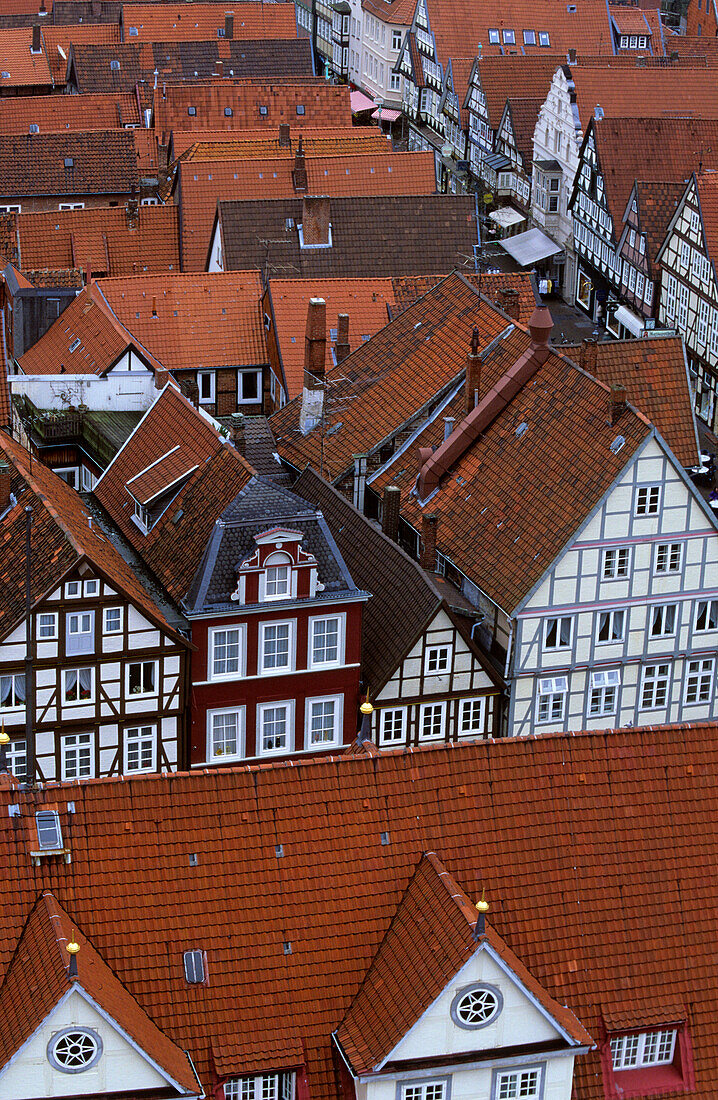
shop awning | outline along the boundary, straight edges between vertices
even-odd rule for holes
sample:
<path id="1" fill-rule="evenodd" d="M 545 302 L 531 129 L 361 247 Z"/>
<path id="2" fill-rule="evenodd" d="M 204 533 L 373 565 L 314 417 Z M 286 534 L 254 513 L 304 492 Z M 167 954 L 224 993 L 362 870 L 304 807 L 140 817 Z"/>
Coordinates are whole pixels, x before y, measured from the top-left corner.
<path id="1" fill-rule="evenodd" d="M 374 111 L 371 117 L 380 121 L 393 122 L 397 120 L 400 116 L 400 112 L 396 110 L 387 108 L 382 108 Z"/>
<path id="2" fill-rule="evenodd" d="M 562 251 L 560 247 L 538 228 L 533 228 L 525 232 L 497 242 L 521 267 L 527 267 Z"/>
<path id="3" fill-rule="evenodd" d="M 635 336 L 638 337 L 642 336 L 645 326 L 643 320 L 625 306 L 619 305 L 614 313 L 615 320 L 619 322 Z"/>
<path id="4" fill-rule="evenodd" d="M 358 90 L 350 92 L 350 103 L 352 113 L 359 113 L 363 111 L 374 110 L 376 106 L 375 102 Z"/>
<path id="5" fill-rule="evenodd" d="M 506 228 L 520 223 L 526 220 L 525 216 L 514 209 L 510 207 L 502 207 L 492 212 L 487 216 L 500 226 Z"/>

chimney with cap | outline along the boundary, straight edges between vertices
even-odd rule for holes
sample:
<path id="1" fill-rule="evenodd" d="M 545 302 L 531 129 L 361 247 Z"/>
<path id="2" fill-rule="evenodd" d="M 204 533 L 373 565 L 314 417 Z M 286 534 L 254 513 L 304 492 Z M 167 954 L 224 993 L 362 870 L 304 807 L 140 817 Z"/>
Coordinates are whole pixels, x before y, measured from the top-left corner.
<path id="1" fill-rule="evenodd" d="M 337 332 L 337 337 L 335 347 L 336 363 L 340 363 L 349 356 L 351 352 L 349 338 L 349 314 L 338 313 Z"/>
<path id="2" fill-rule="evenodd" d="M 588 373 L 595 374 L 597 363 L 597 340 L 594 338 L 584 338 L 579 353 L 579 366 Z"/>
<path id="3" fill-rule="evenodd" d="M 225 12 L 225 33 L 224 37 L 229 40 L 233 40 L 234 22 L 234 12 L 230 11 Z"/>
<path id="4" fill-rule="evenodd" d="M 328 196 L 305 196 L 303 200 L 302 222 L 303 246 L 308 247 L 328 246 L 330 242 L 330 202 Z"/>
<path id="5" fill-rule="evenodd" d="M 290 125 L 287 123 L 279 123 L 279 137 L 278 142 L 280 148 L 291 148 Z"/>
<path id="6" fill-rule="evenodd" d="M 126 219 L 127 229 L 131 231 L 138 229 L 139 215 L 139 200 L 137 196 L 137 191 L 133 184 L 131 195 L 126 204 Z"/>
<path id="7" fill-rule="evenodd" d="M 240 412 L 235 412 L 231 415 L 230 426 L 230 437 L 235 447 L 239 454 L 244 456 L 245 452 L 245 416 Z"/>
<path id="8" fill-rule="evenodd" d="M 467 356 L 465 383 L 465 414 L 467 415 L 475 408 L 479 401 L 480 395 L 481 367 L 481 359 L 479 353 L 479 332 L 478 327 L 474 326 L 471 339 L 470 351 Z"/>
<path id="9" fill-rule="evenodd" d="M 615 384 L 611 386 L 609 397 L 609 422 L 612 427 L 616 424 L 626 409 L 627 401 L 627 395 L 625 387 L 620 384 Z"/>
<path id="10" fill-rule="evenodd" d="M 300 416 L 300 429 L 304 435 L 313 428 L 321 419 L 323 409 L 326 347 L 326 301 L 322 298 L 311 298 L 308 307 L 305 338 L 304 383 Z"/>
<path id="11" fill-rule="evenodd" d="M 420 563 L 422 568 L 430 572 L 436 572 L 436 556 L 438 515 L 434 513 L 422 516 L 421 548 L 420 555 Z"/>
<path id="12" fill-rule="evenodd" d="M 38 24 L 33 24 L 32 29 L 32 39 L 31 52 L 35 54 L 42 52 L 41 33 L 41 26 Z"/>
<path id="13" fill-rule="evenodd" d="M 385 535 L 393 541 L 397 541 L 398 535 L 400 511 L 401 491 L 397 486 L 389 485 L 384 490 L 382 506 L 382 530 Z"/>
<path id="14" fill-rule="evenodd" d="M 512 287 L 504 287 L 499 290 L 500 305 L 506 314 L 514 320 L 519 320 L 519 295 L 518 290 Z"/>
<path id="15" fill-rule="evenodd" d="M 197 408 L 199 408 L 199 387 L 197 382 L 192 378 L 183 378 L 180 384 L 180 388 L 182 393 L 189 402 Z"/>
<path id="16" fill-rule="evenodd" d="M 161 390 L 170 382 L 170 373 L 166 368 L 155 369 L 154 380 L 154 385 L 156 389 Z"/>
<path id="17" fill-rule="evenodd" d="M 300 135 L 297 151 L 295 155 L 294 168 L 292 173 L 294 192 L 306 192 L 308 183 L 303 142 L 303 136 Z"/>

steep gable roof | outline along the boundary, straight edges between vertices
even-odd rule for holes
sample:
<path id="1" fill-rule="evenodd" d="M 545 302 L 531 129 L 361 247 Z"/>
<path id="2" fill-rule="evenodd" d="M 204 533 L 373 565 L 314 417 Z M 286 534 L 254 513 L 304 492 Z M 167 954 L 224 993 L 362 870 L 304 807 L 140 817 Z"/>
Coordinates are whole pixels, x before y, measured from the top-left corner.
<path id="1" fill-rule="evenodd" d="M 585 131 L 597 105 L 601 107 L 606 118 L 613 118 L 679 116 L 683 118 L 709 119 L 718 117 L 718 104 L 712 90 L 715 84 L 715 72 L 703 68 L 673 63 L 664 67 L 627 65 L 611 62 L 595 65 L 589 60 L 580 59 L 579 63 L 570 67 L 580 124 Z M 625 7 L 620 10 L 625 13 L 636 11 L 643 19 L 643 10 Z"/>
<path id="2" fill-rule="evenodd" d="M 31 27 L 20 27 L 16 28 L 3 28 L 2 33 L 2 75 L 0 75 L 0 88 L 20 88 L 41 87 L 47 89 L 52 88 L 53 80 L 44 45 L 37 54 L 32 52 L 33 31 Z"/>
<path id="3" fill-rule="evenodd" d="M 131 2 L 123 4 L 122 20 L 125 36 L 140 41 L 183 41 L 216 40 L 225 36 L 225 8 L 219 3 L 193 2 L 190 9 L 183 3 L 141 3 Z M 236 40 L 291 39 L 297 36 L 296 16 L 291 7 L 280 4 L 258 6 L 241 1 L 233 4 L 232 38 Z"/>
<path id="4" fill-rule="evenodd" d="M 646 183 L 637 179 L 632 194 L 636 201 L 640 231 L 646 235 L 646 254 L 650 270 L 658 278 L 660 273 L 656 268 L 657 255 L 664 242 L 669 224 L 678 206 L 684 188 L 682 182 L 668 183 L 659 181 Z M 628 218 L 631 199 L 630 197 L 623 217 Z"/>
<path id="5" fill-rule="evenodd" d="M 700 212 L 704 230 L 708 255 L 714 265 L 714 270 L 718 270 L 718 175 L 714 174 L 703 173 L 694 175 L 700 207 Z"/>

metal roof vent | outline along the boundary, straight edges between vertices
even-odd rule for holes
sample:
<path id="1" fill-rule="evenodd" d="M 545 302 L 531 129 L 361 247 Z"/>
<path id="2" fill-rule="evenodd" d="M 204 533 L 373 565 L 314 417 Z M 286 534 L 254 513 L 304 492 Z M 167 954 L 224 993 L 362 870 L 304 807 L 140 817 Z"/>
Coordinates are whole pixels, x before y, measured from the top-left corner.
<path id="1" fill-rule="evenodd" d="M 602 120 L 604 117 L 604 111 L 602 107 L 597 104 L 594 110 L 594 119 L 598 121 Z"/>

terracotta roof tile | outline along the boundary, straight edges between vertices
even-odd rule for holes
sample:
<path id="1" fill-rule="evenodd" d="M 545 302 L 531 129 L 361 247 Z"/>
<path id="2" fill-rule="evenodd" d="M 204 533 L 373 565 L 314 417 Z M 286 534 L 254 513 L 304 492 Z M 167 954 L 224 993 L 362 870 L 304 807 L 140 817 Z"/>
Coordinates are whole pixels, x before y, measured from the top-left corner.
<path id="1" fill-rule="evenodd" d="M 129 194 L 139 181 L 139 177 L 133 132 L 128 129 L 102 132 L 16 135 L 0 135 L 0 196 L 9 198 L 31 195 L 55 196 L 99 194 Z"/>
<path id="2" fill-rule="evenodd" d="M 35 87 L 49 89 L 54 83 L 44 46 L 38 54 L 31 51 L 33 34 L 31 26 L 19 28 L 5 28 L 2 32 L 2 72 L 0 76 L 0 87 L 4 88 L 19 87 Z"/>
<path id="3" fill-rule="evenodd" d="M 54 81 L 59 85 L 65 84 L 70 46 L 76 44 L 112 45 L 121 42 L 121 33 L 119 25 L 86 23 L 60 26 L 50 25 L 43 25 L 43 39 L 47 57 Z"/>
<path id="4" fill-rule="evenodd" d="M 303 130 L 290 132 L 290 146 L 280 146 L 278 134 L 260 130 L 235 131 L 207 141 L 201 131 L 196 133 L 190 152 L 183 159 L 182 163 L 229 161 L 236 159 L 247 159 L 258 160 L 266 157 L 289 160 L 295 158 L 300 138 L 306 156 L 348 155 L 373 152 L 388 153 L 392 151 L 391 142 L 374 128 L 314 128 L 305 135 Z"/>
<path id="5" fill-rule="evenodd" d="M 609 3 L 609 14 L 619 34 L 638 35 L 646 36 L 650 38 L 653 32 L 652 25 L 646 17 L 647 13 L 639 8 L 617 5 Z"/>
<path id="6" fill-rule="evenodd" d="M 184 3 L 131 3 L 123 4 L 123 22 L 126 39 L 140 41 L 178 41 L 217 40 L 219 29 L 224 35 L 226 4 L 193 2 L 190 8 Z M 295 14 L 292 5 L 287 3 L 267 4 L 245 3 L 240 1 L 230 7 L 233 14 L 233 39 L 239 41 L 249 40 L 290 39 L 296 37 L 297 27 Z"/>
<path id="7" fill-rule="evenodd" d="M 609 64 L 597 66 L 581 62 L 570 69 L 574 83 L 580 122 L 584 130 L 593 115 L 596 105 L 600 105 L 606 118 L 650 117 L 674 116 L 715 119 L 718 115 L 718 97 L 711 94 L 715 84 L 715 73 L 711 70 L 681 65 L 666 67 L 632 67 Z M 626 12 L 637 11 L 643 17 L 641 9 L 622 8 Z"/>
<path id="8" fill-rule="evenodd" d="M 463 278 L 472 285 L 489 301 L 503 310 L 510 312 L 515 307 L 518 311 L 517 319 L 523 324 L 527 324 L 535 308 L 535 296 L 530 275 L 509 273 L 474 274 L 469 272 L 462 272 Z M 397 311 L 401 311 L 411 305 L 445 277 L 437 274 L 427 276 L 400 276 L 392 279 Z"/>
<path id="9" fill-rule="evenodd" d="M 416 8 L 416 0 L 362 0 L 362 8 L 374 14 L 382 21 L 391 25 L 400 26 L 411 26 Z"/>
<path id="10" fill-rule="evenodd" d="M 658 253 L 664 242 L 670 221 L 677 207 L 684 190 L 683 182 L 669 183 L 658 181 L 647 183 L 637 180 L 633 191 L 637 204 L 640 229 L 646 236 L 646 255 L 649 265 L 649 271 L 658 275 L 655 265 Z"/>
<path id="11" fill-rule="evenodd" d="M 499 125 L 506 101 L 510 95 L 527 97 L 546 96 L 557 68 L 565 62 L 565 56 L 553 53 L 547 56 L 539 55 L 498 57 L 486 56 L 479 58 L 475 63 L 480 82 L 485 98 L 491 128 L 496 130 Z"/>
<path id="12" fill-rule="evenodd" d="M 701 214 L 709 256 L 714 265 L 718 265 L 718 175 L 710 172 L 694 176 L 698 192 Z"/>
<path id="13" fill-rule="evenodd" d="M 0 134 L 28 134 L 30 125 L 37 125 L 41 133 L 96 130 L 110 130 L 119 126 L 132 125 L 139 126 L 141 122 L 137 99 L 129 94 L 97 94 L 90 95 L 14 97 L 10 99 L 0 98 Z"/>

